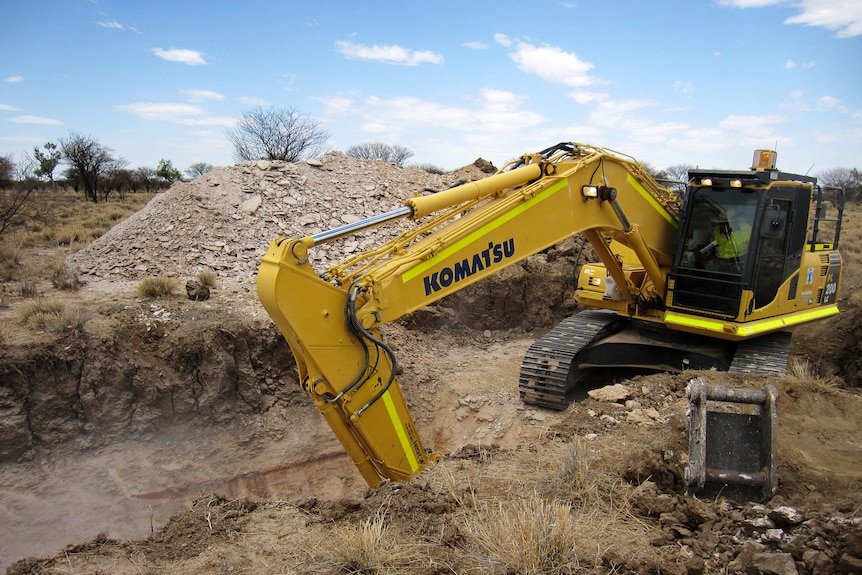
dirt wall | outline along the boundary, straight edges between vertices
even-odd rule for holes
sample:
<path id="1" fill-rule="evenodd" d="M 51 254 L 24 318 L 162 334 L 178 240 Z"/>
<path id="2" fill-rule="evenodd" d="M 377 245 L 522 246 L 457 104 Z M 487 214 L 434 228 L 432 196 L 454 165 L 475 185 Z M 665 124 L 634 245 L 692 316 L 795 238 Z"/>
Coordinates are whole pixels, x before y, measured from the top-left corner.
<path id="1" fill-rule="evenodd" d="M 73 442 L 80 448 L 94 448 L 132 437 L 145 437 L 164 426 L 183 421 L 204 424 L 224 423 L 244 413 L 261 413 L 278 401 L 287 402 L 302 393 L 296 385 L 293 355 L 275 327 L 270 324 L 244 321 L 221 314 L 218 319 L 187 321 L 173 325 L 139 323 L 124 314 L 96 330 L 69 335 L 59 340 L 46 340 L 8 349 L 0 361 L 0 457 L 0 461 L 15 459 L 35 448 Z"/>

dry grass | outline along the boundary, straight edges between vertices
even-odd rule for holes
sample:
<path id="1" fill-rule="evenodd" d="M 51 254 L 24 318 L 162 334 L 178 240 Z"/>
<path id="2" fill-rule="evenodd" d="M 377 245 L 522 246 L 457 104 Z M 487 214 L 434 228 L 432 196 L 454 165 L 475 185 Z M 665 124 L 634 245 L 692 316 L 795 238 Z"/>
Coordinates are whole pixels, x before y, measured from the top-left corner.
<path id="1" fill-rule="evenodd" d="M 173 295 L 179 282 L 175 278 L 163 277 L 151 277 L 143 279 L 137 286 L 136 291 L 137 295 L 142 298 L 151 299 L 166 297 Z"/>
<path id="2" fill-rule="evenodd" d="M 821 393 L 828 394 L 835 393 L 843 388 L 843 381 L 839 376 L 832 374 L 821 374 L 816 367 L 809 360 L 792 356 L 789 361 L 787 373 L 784 377 L 784 379 L 795 385 L 801 386 L 817 393 Z"/>
<path id="3" fill-rule="evenodd" d="M 506 573 L 524 575 L 551 575 L 573 573 L 579 568 L 580 563 L 577 543 L 584 525 L 573 513 L 571 505 L 555 500 L 548 500 L 534 495 L 524 499 L 505 500 L 481 505 L 466 518 L 465 532 L 469 534 L 471 546 L 478 555 L 485 558 L 489 566 L 502 565 Z"/>
<path id="4" fill-rule="evenodd" d="M 368 518 L 357 525 L 347 525 L 337 531 L 327 543 L 311 553 L 313 566 L 305 572 L 340 574 L 396 574 L 403 573 L 412 565 L 423 558 L 422 545 L 399 543 L 387 527 L 384 513 L 380 512 Z"/>
<path id="5" fill-rule="evenodd" d="M 76 307 L 68 308 L 61 302 L 54 300 L 36 300 L 26 305 L 19 311 L 20 323 L 36 331 L 45 331 L 54 333 L 73 332 L 81 331 L 89 318 L 87 313 L 83 309 Z"/>
<path id="6" fill-rule="evenodd" d="M 50 268 L 52 285 L 56 288 L 65 291 L 74 291 L 80 288 L 82 284 L 76 272 L 70 269 L 62 260 L 51 262 Z"/>
<path id="7" fill-rule="evenodd" d="M 215 287 L 217 276 L 215 272 L 210 270 L 199 272 L 196 277 L 197 281 L 203 286 L 210 288 Z"/>

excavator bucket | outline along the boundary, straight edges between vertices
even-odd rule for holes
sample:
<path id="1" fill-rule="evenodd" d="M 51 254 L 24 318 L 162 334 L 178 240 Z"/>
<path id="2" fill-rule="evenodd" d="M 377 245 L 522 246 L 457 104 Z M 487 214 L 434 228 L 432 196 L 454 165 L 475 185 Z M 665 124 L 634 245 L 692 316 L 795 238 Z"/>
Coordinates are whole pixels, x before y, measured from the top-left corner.
<path id="1" fill-rule="evenodd" d="M 766 384 L 762 389 L 737 389 L 710 385 L 700 377 L 689 381 L 686 391 L 690 404 L 689 412 L 690 420 L 689 461 L 685 471 L 687 494 L 710 498 L 720 496 L 737 501 L 768 500 L 777 492 L 778 480 L 776 468 L 777 392 L 772 385 Z"/>

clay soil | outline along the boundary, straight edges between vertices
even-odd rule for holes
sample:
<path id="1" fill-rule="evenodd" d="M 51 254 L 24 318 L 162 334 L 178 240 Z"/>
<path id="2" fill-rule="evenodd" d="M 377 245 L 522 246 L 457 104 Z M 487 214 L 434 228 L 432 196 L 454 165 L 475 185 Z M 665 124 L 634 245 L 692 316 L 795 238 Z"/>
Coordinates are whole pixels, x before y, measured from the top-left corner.
<path id="1" fill-rule="evenodd" d="M 23 301 L 7 287 L 1 311 L 6 329 L 0 373 L 0 565 L 8 574 L 273 573 L 862 573 L 862 396 L 858 388 L 862 317 L 859 298 L 850 297 L 861 285 L 857 231 L 851 237 L 838 319 L 797 329 L 793 341 L 793 360 L 809 368 L 804 376 L 773 379 L 713 372 L 662 373 L 622 378 L 623 396 L 613 401 L 582 395 L 563 413 L 523 405 L 516 390 L 520 360 L 528 345 L 575 309 L 570 302 L 577 243 L 560 246 L 389 326 L 382 331 L 404 367 L 400 379 L 424 442 L 443 457 L 411 482 L 368 489 L 298 384 L 291 352 L 254 297 L 251 279 L 230 281 L 245 268 L 224 266 L 208 301 L 191 301 L 181 294 L 149 301 L 135 295 L 136 282 L 159 266 L 158 245 L 169 244 L 164 234 L 150 249 L 153 256 L 128 267 L 90 259 L 79 290 L 44 293 L 87 311 L 88 321 L 80 330 L 61 333 L 35 332 L 14 321 Z M 725 387 L 758 388 L 769 382 L 778 389 L 778 493 L 767 501 L 733 501 L 722 496 L 686 497 L 683 473 L 688 459 L 687 383 L 695 376 Z M 572 536 L 565 552 L 546 546 L 550 535 L 536 536 L 530 546 L 545 549 L 538 565 L 518 553 L 518 535 L 532 534 L 549 505 L 563 511 Z M 253 270 L 255 255 L 227 244 L 218 247 Z M 121 231 L 134 244 L 146 241 L 131 223 Z M 106 237 L 87 250 L 100 255 L 118 237 Z M 375 166 L 369 178 L 391 177 L 392 167 Z M 78 267 L 88 257 L 84 249 L 69 260 Z M 335 157 L 336 175 L 344 172 L 347 160 Z"/>

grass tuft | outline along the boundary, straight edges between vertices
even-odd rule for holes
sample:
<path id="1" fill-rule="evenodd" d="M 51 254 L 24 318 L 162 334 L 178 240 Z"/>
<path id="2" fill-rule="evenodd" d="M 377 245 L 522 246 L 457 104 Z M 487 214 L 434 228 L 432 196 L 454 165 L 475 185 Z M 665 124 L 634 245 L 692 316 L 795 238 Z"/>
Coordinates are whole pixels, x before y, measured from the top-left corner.
<path id="1" fill-rule="evenodd" d="M 173 295 L 178 283 L 176 279 L 167 277 L 151 277 L 143 279 L 137 286 L 136 291 L 139 297 L 150 299 L 154 299 Z"/>
<path id="2" fill-rule="evenodd" d="M 787 373 L 783 378 L 794 384 L 802 386 L 817 393 L 830 394 L 837 392 L 844 387 L 844 382 L 839 376 L 832 374 L 821 375 L 816 368 L 806 359 L 793 356 L 789 361 Z"/>
<path id="3" fill-rule="evenodd" d="M 51 266 L 51 283 L 55 288 L 66 291 L 75 291 L 81 287 L 82 283 L 78 277 L 76 272 L 72 270 L 61 261 L 56 261 Z"/>
<path id="4" fill-rule="evenodd" d="M 46 331 L 56 333 L 81 331 L 90 317 L 82 308 L 66 308 L 63 303 L 55 300 L 37 300 L 23 307 L 20 313 L 21 324 L 37 331 Z"/>
<path id="5" fill-rule="evenodd" d="M 476 511 L 467 517 L 465 529 L 477 553 L 486 558 L 489 564 L 502 565 L 507 573 L 523 575 L 555 575 L 575 572 L 580 567 L 576 543 L 581 534 L 581 526 L 574 517 L 570 504 L 549 500 L 534 495 L 525 499 L 506 500 L 479 506 Z"/>
<path id="6" fill-rule="evenodd" d="M 215 287 L 217 276 L 215 272 L 210 270 L 202 271 L 197 274 L 197 282 L 206 287 L 211 288 Z"/>
<path id="7" fill-rule="evenodd" d="M 321 568 L 330 573 L 361 574 L 394 574 L 404 573 L 407 567 L 421 559 L 422 555 L 419 545 L 411 545 L 397 542 L 387 528 L 384 513 L 378 513 L 371 517 L 367 518 L 357 525 L 347 525 L 329 540 L 325 548 L 321 548 L 319 554 L 313 551 L 312 556 L 317 556 L 315 570 Z"/>

